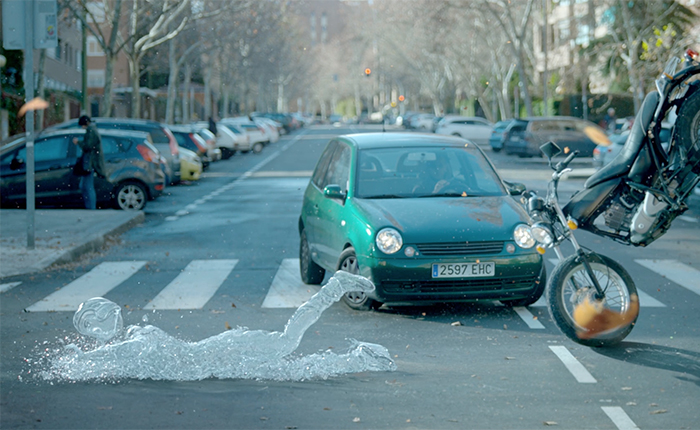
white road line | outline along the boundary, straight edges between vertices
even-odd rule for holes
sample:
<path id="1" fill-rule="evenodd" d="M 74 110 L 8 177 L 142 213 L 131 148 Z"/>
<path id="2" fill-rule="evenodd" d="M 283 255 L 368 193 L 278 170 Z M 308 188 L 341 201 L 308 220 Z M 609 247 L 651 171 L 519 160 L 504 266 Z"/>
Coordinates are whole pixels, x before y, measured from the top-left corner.
<path id="1" fill-rule="evenodd" d="M 666 305 L 639 289 L 637 290 L 638 294 L 640 303 L 640 307 L 666 307 Z M 530 306 L 546 306 L 546 303 L 544 301 L 538 300 L 539 301 Z M 557 259 L 549 259 L 550 263 L 556 266 L 559 260 Z M 643 260 L 635 260 L 638 262 Z"/>
<path id="2" fill-rule="evenodd" d="M 78 309 L 79 305 L 90 298 L 103 296 L 138 271 L 147 262 L 143 261 L 133 261 L 131 262 L 103 262 L 84 275 L 29 307 L 25 310 L 30 312 L 53 311 L 74 311 Z"/>
<path id="3" fill-rule="evenodd" d="M 569 351 L 565 346 L 549 346 L 549 347 L 563 363 L 570 372 L 579 383 L 597 383 L 597 381 L 585 368 Z"/>
<path id="4" fill-rule="evenodd" d="M 201 309 L 211 298 L 237 264 L 239 260 L 194 260 L 147 305 L 144 309 L 164 309 L 168 310 L 183 309 Z"/>
<path id="5" fill-rule="evenodd" d="M 533 314 L 528 311 L 525 307 L 521 307 L 513 307 L 513 309 L 528 326 L 529 328 L 534 329 L 544 329 L 545 327 L 535 318 Z"/>
<path id="6" fill-rule="evenodd" d="M 639 259 L 635 262 L 661 275 L 700 296 L 700 271 L 675 260 L 651 260 Z"/>
<path id="7" fill-rule="evenodd" d="M 297 308 L 310 299 L 314 294 L 320 290 L 319 286 L 310 285 L 304 284 L 301 280 L 299 268 L 299 259 L 283 259 L 262 305 L 263 308 Z"/>
<path id="8" fill-rule="evenodd" d="M 608 417 L 612 420 L 616 427 L 620 430 L 639 430 L 639 428 L 630 418 L 624 411 L 621 407 L 611 407 L 601 406 L 602 409 Z"/>
<path id="9" fill-rule="evenodd" d="M 0 284 L 0 293 L 2 293 L 8 291 L 13 288 L 21 284 L 23 282 L 10 282 L 12 283 Z"/>

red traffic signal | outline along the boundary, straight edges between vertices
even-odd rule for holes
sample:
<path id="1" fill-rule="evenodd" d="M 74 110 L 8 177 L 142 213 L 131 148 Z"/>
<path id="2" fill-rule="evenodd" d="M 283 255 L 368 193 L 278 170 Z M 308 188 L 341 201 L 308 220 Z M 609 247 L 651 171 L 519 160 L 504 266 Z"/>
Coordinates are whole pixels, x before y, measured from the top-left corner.
<path id="1" fill-rule="evenodd" d="M 401 103 L 402 102 L 405 100 L 405 97 L 402 95 L 399 95 L 398 99 Z"/>
<path id="2" fill-rule="evenodd" d="M 371 72 L 371 69 L 369 68 L 367 68 L 364 70 L 365 76 L 370 76 Z"/>

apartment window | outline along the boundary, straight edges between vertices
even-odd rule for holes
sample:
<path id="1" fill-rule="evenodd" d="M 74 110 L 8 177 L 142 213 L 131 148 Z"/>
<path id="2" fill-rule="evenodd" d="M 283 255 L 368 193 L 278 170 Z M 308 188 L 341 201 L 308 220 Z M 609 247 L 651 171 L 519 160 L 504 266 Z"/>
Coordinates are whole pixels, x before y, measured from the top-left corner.
<path id="1" fill-rule="evenodd" d="M 104 51 L 103 51 L 101 46 L 98 42 L 96 38 L 93 36 L 88 36 L 87 41 L 87 55 L 90 56 L 104 56 Z"/>
<path id="2" fill-rule="evenodd" d="M 88 70 L 87 73 L 88 84 L 88 88 L 104 88 L 105 84 L 105 69 L 94 69 L 92 70 Z"/>
<path id="3" fill-rule="evenodd" d="M 76 69 L 78 70 L 82 70 L 82 51 L 76 51 L 75 54 L 75 59 Z"/>
<path id="4" fill-rule="evenodd" d="M 62 57 L 62 49 L 63 47 L 61 43 L 60 39 L 59 39 L 54 51 L 55 53 L 54 57 L 55 59 L 60 61 Z"/>

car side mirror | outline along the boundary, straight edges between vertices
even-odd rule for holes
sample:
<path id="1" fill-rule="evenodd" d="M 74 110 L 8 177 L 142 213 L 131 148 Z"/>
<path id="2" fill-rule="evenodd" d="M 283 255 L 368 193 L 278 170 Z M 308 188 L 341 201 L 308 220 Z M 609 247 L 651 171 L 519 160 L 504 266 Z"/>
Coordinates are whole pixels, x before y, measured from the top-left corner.
<path id="1" fill-rule="evenodd" d="M 517 182 L 513 182 L 505 181 L 504 182 L 507 188 L 508 193 L 513 196 L 517 195 L 518 196 L 525 192 L 527 188 L 526 188 L 525 184 Z"/>
<path id="2" fill-rule="evenodd" d="M 334 199 L 339 199 L 344 200 L 346 196 L 345 192 L 341 189 L 340 185 L 330 184 L 323 189 L 323 193 L 324 197 Z"/>

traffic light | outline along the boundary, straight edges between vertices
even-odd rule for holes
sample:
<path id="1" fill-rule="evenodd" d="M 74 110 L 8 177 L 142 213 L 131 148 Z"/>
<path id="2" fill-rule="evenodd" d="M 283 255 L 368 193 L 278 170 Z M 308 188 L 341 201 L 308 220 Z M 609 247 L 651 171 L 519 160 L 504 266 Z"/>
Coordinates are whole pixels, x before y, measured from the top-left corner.
<path id="1" fill-rule="evenodd" d="M 405 100 L 405 97 L 402 95 L 399 95 L 398 99 L 401 103 L 402 102 Z"/>
<path id="2" fill-rule="evenodd" d="M 371 69 L 370 68 L 366 68 L 364 71 L 365 76 L 368 77 L 369 77 L 371 73 Z"/>

